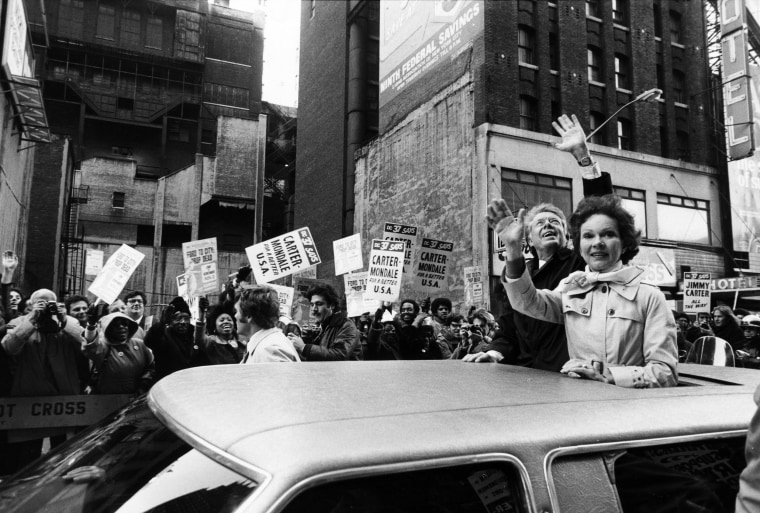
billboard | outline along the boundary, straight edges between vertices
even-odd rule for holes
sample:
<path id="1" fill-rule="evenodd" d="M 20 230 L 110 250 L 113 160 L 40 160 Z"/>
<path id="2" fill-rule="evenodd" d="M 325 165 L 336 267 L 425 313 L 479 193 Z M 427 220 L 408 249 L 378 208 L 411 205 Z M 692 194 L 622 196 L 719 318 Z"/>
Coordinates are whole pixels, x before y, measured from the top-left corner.
<path id="1" fill-rule="evenodd" d="M 751 253 L 760 253 L 760 155 L 756 154 L 750 157 L 728 162 L 728 174 L 729 192 L 731 207 L 731 215 L 733 247 L 734 251 L 747 251 Z M 752 98 L 752 113 L 755 124 L 760 123 L 760 66 L 749 65 L 750 79 L 750 90 Z"/>
<path id="2" fill-rule="evenodd" d="M 484 0 L 381 0 L 380 29 L 380 82 L 379 105 L 380 109 L 408 86 L 435 68 L 444 65 L 468 47 L 476 36 L 484 31 Z"/>
<path id="3" fill-rule="evenodd" d="M 725 120 L 727 132 L 727 153 L 729 160 L 738 160 L 752 155 L 754 148 L 753 122 L 748 64 L 748 45 L 746 22 L 746 9 L 744 0 L 724 0 L 721 4 L 721 35 Z"/>

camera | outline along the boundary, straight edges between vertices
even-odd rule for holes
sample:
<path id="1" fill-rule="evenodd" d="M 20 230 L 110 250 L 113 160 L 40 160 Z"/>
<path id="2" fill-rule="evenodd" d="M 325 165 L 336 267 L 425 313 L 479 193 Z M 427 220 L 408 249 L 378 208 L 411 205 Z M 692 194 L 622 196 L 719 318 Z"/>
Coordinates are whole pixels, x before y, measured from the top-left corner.
<path id="1" fill-rule="evenodd" d="M 48 301 L 45 306 L 45 308 L 42 312 L 42 315 L 53 318 L 58 316 L 58 305 L 56 301 Z"/>

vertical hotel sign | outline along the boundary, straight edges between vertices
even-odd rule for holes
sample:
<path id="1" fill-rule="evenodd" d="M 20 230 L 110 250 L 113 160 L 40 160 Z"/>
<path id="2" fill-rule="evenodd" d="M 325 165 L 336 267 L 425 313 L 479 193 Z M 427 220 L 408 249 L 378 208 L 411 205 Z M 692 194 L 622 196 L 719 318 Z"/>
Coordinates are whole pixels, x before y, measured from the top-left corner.
<path id="1" fill-rule="evenodd" d="M 484 0 L 380 0 L 380 84 L 379 107 L 385 105 L 404 89 L 433 69 L 446 64 L 471 44 L 474 38 L 484 30 Z"/>
<path id="2" fill-rule="evenodd" d="M 6 78 L 10 80 L 13 76 L 27 77 L 32 78 L 30 46 L 28 42 L 28 30 L 23 0 L 11 0 L 6 3 L 7 13 L 2 55 L 2 66 L 6 74 Z"/>
<path id="3" fill-rule="evenodd" d="M 750 80 L 748 68 L 747 32 L 745 0 L 721 0 L 721 37 L 724 90 L 725 121 L 727 129 L 727 155 L 730 160 L 737 160 L 750 156 L 754 150 L 753 121 L 750 90 Z"/>

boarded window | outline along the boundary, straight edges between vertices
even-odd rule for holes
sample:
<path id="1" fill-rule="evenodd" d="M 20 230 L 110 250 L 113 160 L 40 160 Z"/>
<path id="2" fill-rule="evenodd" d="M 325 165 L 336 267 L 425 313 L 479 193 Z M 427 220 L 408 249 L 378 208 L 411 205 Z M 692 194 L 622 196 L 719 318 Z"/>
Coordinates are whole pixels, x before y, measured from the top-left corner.
<path id="1" fill-rule="evenodd" d="M 121 42 L 123 45 L 134 46 L 139 46 L 140 42 L 140 12 L 131 9 L 127 9 L 123 11 L 121 22 Z"/>
<path id="2" fill-rule="evenodd" d="M 147 20 L 146 29 L 146 41 L 145 45 L 146 47 L 159 50 L 163 48 L 162 42 L 163 40 L 163 26 L 162 19 L 155 16 L 149 16 Z"/>
<path id="3" fill-rule="evenodd" d="M 98 17 L 97 22 L 96 37 L 106 39 L 113 40 L 115 37 L 115 24 L 116 10 L 114 6 L 106 3 L 100 3 L 98 7 Z"/>
<path id="4" fill-rule="evenodd" d="M 61 35 L 77 39 L 82 39 L 83 35 L 84 5 L 82 0 L 60 0 L 58 11 L 58 28 Z"/>

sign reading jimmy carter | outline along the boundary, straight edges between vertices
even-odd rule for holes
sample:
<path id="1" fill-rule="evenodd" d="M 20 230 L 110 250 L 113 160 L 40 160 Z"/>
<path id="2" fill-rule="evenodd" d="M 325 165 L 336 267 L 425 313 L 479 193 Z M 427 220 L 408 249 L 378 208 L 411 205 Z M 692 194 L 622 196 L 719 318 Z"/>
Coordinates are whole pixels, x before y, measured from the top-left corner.
<path id="1" fill-rule="evenodd" d="M 445 64 L 467 47 L 476 36 L 483 31 L 483 0 L 381 0 L 380 31 L 380 89 L 379 104 L 381 108 L 412 82 L 420 78 L 432 69 Z"/>

